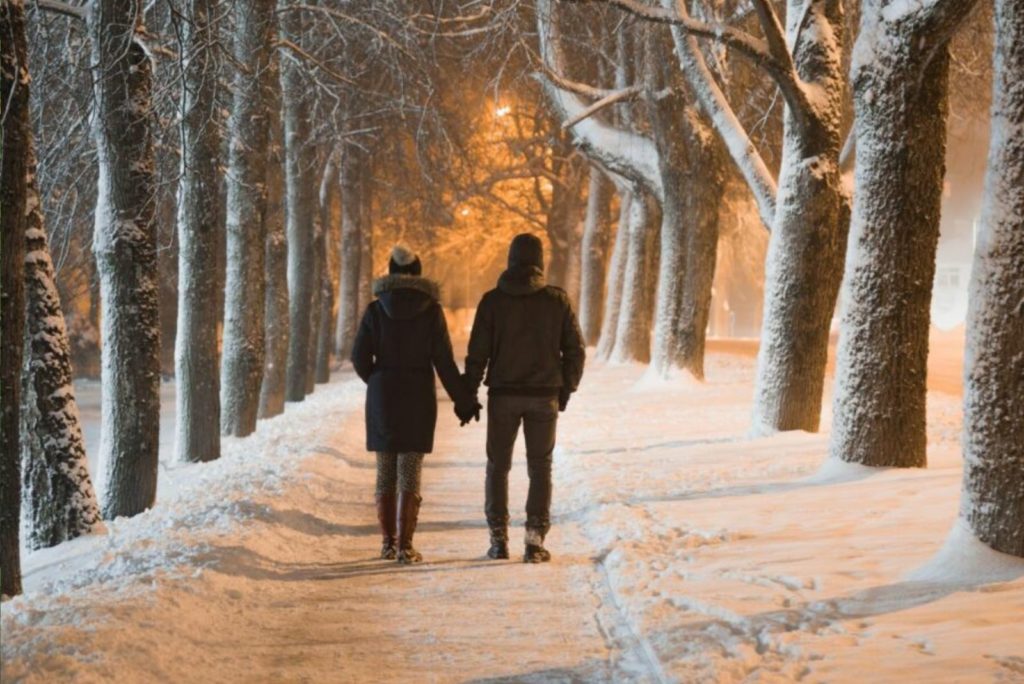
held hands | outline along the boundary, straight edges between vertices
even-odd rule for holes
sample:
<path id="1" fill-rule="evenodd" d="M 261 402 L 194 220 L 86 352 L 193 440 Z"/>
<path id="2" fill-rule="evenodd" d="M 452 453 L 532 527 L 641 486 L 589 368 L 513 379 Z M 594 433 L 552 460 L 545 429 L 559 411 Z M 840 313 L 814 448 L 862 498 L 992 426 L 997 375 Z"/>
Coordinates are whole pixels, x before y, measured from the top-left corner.
<path id="1" fill-rule="evenodd" d="M 473 420 L 479 421 L 482 406 L 475 397 L 465 403 L 461 402 L 456 402 L 454 409 L 456 415 L 460 422 L 460 426 L 464 426 Z"/>

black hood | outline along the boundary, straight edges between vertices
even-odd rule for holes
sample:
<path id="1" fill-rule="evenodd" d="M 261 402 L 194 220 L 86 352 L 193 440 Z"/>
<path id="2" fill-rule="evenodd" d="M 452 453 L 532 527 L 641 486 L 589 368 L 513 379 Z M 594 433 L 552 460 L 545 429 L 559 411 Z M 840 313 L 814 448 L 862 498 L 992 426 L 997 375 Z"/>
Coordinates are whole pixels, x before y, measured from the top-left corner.
<path id="1" fill-rule="evenodd" d="M 510 295 L 517 296 L 529 295 L 546 288 L 546 281 L 542 270 L 535 266 L 527 266 L 517 265 L 511 267 L 502 273 L 498 280 L 498 289 Z"/>
<path id="2" fill-rule="evenodd" d="M 508 268 L 511 270 L 519 268 L 534 267 L 542 271 L 544 267 L 543 250 L 543 244 L 539 238 L 532 234 L 523 233 L 516 236 L 511 242 L 508 255 Z"/>
<path id="3" fill-rule="evenodd" d="M 373 292 L 385 312 L 391 319 L 411 319 L 426 311 L 434 303 L 439 301 L 439 285 L 433 281 L 422 277 L 404 274 L 390 274 L 373 281 Z"/>

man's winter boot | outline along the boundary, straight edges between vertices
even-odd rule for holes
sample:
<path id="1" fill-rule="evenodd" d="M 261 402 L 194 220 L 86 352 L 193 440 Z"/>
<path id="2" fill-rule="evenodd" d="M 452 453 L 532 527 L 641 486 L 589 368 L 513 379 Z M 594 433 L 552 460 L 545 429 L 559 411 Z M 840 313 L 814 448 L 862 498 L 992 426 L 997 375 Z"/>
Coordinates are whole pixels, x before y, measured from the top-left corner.
<path id="1" fill-rule="evenodd" d="M 378 494 L 376 498 L 377 512 L 382 534 L 382 545 L 380 558 L 386 560 L 395 560 L 397 555 L 396 512 L 397 501 L 394 492 Z"/>
<path id="2" fill-rule="evenodd" d="M 397 533 L 398 542 L 397 561 L 402 564 L 418 563 L 422 561 L 422 555 L 413 548 L 412 543 L 413 537 L 417 523 L 419 510 L 422 498 L 418 495 L 410 492 L 401 491 L 398 498 L 398 510 Z"/>
<path id="3" fill-rule="evenodd" d="M 508 546 L 508 535 L 507 528 L 503 527 L 492 527 L 490 530 L 490 547 L 487 552 L 487 557 L 491 559 L 506 559 L 510 558 Z"/>
<path id="4" fill-rule="evenodd" d="M 549 562 L 551 558 L 550 553 L 543 547 L 544 535 L 542 531 L 535 529 L 527 528 L 525 538 L 525 547 L 524 562 L 529 563 L 540 563 Z"/>

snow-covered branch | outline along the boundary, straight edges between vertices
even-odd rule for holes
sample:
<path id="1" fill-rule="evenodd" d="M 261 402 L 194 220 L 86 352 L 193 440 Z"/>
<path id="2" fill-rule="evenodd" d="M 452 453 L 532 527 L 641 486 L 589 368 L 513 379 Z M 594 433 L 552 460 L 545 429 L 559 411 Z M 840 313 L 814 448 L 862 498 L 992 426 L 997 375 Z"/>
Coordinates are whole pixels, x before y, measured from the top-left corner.
<path id="1" fill-rule="evenodd" d="M 87 20 L 88 12 L 88 8 L 68 4 L 59 0 L 35 0 L 34 5 L 40 9 L 47 12 L 59 14 L 83 21 Z"/>
<path id="2" fill-rule="evenodd" d="M 540 81 L 549 102 L 563 122 L 577 122 L 571 127 L 576 144 L 593 160 L 617 174 L 641 184 L 660 200 L 664 196 L 659 167 L 657 150 L 653 141 L 644 136 L 617 128 L 593 118 L 589 118 L 588 107 L 577 95 L 558 86 L 543 74 L 535 76 Z M 551 0 L 538 0 L 537 5 L 537 17 L 540 47 L 543 62 L 548 70 L 560 73 L 564 63 L 557 26 L 552 15 Z"/>

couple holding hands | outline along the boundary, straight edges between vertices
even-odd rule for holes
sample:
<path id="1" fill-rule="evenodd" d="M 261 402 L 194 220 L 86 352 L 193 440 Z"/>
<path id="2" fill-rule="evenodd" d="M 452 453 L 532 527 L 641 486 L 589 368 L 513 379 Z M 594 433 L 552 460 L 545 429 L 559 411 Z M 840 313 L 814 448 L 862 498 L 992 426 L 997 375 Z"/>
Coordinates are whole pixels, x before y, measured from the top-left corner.
<path id="1" fill-rule="evenodd" d="M 432 451 L 437 412 L 435 369 L 462 425 L 480 417 L 481 406 L 476 396 L 481 383 L 488 386 L 486 456 L 485 512 L 490 534 L 489 559 L 508 559 L 508 479 L 515 440 L 522 423 L 526 444 L 529 490 L 526 506 L 524 562 L 538 563 L 551 560 L 543 541 L 550 527 L 551 471 L 558 413 L 564 410 L 583 373 L 585 348 L 575 314 L 564 290 L 546 284 L 543 267 L 543 245 L 535 235 L 519 234 L 510 245 L 507 270 L 500 275 L 496 288 L 485 293 L 476 311 L 463 376 L 457 369 L 436 282 L 423 277 L 421 260 L 401 244 L 392 250 L 388 274 L 373 283 L 374 301 L 365 309 L 351 355 L 355 371 L 367 383 L 366 412 L 367 449 L 377 453 L 376 504 L 383 540 L 381 558 L 416 564 L 423 558 L 411 545 L 421 503 L 420 482 L 423 456 Z"/>

